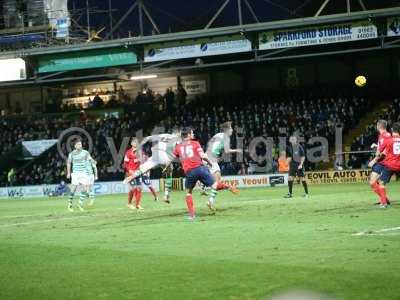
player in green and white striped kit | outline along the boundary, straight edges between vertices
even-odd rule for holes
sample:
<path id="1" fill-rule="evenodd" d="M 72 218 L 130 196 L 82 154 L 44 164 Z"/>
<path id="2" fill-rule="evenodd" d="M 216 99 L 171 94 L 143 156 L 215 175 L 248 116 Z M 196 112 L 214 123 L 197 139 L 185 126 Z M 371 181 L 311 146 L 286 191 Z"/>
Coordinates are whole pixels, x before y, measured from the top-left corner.
<path id="1" fill-rule="evenodd" d="M 89 182 L 89 197 L 90 199 L 89 206 L 93 206 L 94 204 L 95 198 L 95 194 L 93 188 L 94 182 L 98 179 L 97 162 L 93 159 L 87 161 L 87 173 L 89 177 L 90 181 Z"/>
<path id="2" fill-rule="evenodd" d="M 88 162 L 94 161 L 93 160 L 89 152 L 83 149 L 81 140 L 77 139 L 74 144 L 74 150 L 69 154 L 67 162 L 67 178 L 71 180 L 70 194 L 68 204 L 68 210 L 72 212 L 73 210 L 73 199 L 79 185 L 81 189 L 79 200 L 78 207 L 82 212 L 84 209 L 83 207 L 85 199 L 89 197 L 90 178 L 88 174 Z"/>

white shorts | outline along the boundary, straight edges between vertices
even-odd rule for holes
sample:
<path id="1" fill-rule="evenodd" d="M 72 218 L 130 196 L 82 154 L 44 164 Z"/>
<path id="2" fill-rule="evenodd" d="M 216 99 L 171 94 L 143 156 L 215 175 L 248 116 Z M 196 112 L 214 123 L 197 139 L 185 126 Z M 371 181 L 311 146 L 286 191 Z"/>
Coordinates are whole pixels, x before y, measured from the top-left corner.
<path id="1" fill-rule="evenodd" d="M 94 178 L 94 174 L 90 174 L 92 175 L 88 175 L 89 179 L 89 185 L 93 185 L 95 180 Z"/>
<path id="2" fill-rule="evenodd" d="M 71 176 L 71 184 L 74 185 L 90 185 L 90 177 L 88 174 L 82 173 L 72 173 Z"/>
<path id="3" fill-rule="evenodd" d="M 221 172 L 218 162 L 212 162 L 212 166 L 210 167 L 209 165 L 209 169 L 211 174 L 215 174 L 217 172 Z"/>
<path id="4" fill-rule="evenodd" d="M 167 165 L 171 163 L 171 160 L 167 153 L 163 151 L 152 150 L 152 156 L 146 161 L 141 165 L 141 169 L 150 170 L 158 166 L 163 166 Z"/>

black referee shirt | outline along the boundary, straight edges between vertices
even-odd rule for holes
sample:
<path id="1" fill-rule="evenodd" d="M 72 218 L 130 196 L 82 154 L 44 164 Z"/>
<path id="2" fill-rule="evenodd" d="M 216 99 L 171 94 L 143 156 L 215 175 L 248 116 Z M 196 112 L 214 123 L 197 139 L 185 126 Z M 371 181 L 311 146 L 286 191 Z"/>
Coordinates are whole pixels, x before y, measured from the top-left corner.
<path id="1" fill-rule="evenodd" d="M 294 166 L 296 165 L 298 166 L 301 162 L 301 158 L 304 157 L 305 157 L 305 151 L 302 145 L 298 143 L 299 144 L 293 144 L 295 145 L 289 143 L 286 153 L 288 158 L 291 158 L 291 160 L 290 164 Z"/>

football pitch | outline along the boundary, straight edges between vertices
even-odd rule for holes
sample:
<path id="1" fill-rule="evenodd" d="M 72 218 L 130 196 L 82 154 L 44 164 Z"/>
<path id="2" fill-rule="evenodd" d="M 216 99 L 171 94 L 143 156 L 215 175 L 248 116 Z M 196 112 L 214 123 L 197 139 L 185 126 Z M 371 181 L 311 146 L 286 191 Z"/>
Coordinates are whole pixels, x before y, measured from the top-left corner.
<path id="1" fill-rule="evenodd" d="M 388 185 L 393 204 L 391 208 L 381 209 L 373 205 L 375 197 L 366 184 L 332 185 L 310 186 L 310 199 L 303 199 L 301 186 L 295 186 L 295 198 L 288 200 L 282 198 L 287 188 L 243 189 L 237 198 L 228 192 L 220 192 L 217 199 L 217 213 L 212 216 L 206 207 L 206 198 L 195 194 L 198 217 L 193 223 L 185 219 L 186 211 L 183 192 L 172 193 L 173 204 L 155 203 L 147 192 L 143 201 L 144 212 L 127 210 L 125 195 L 97 197 L 95 208 L 73 213 L 66 211 L 66 198 L 54 198 L 0 200 L 0 299 L 257 299 L 267 299 L 271 296 L 289 290 L 311 290 L 329 295 L 336 299 L 400 299 L 400 183 Z"/>

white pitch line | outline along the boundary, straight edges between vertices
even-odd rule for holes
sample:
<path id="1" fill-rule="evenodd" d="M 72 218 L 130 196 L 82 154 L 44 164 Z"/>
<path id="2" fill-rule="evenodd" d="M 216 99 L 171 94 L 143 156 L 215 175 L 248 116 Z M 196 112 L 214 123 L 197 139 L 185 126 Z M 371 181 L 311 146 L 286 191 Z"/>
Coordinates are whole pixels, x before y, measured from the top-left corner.
<path id="1" fill-rule="evenodd" d="M 387 228 L 379 230 L 373 231 L 364 231 L 352 234 L 354 236 L 371 235 L 376 235 L 382 233 L 394 231 L 396 231 L 400 230 L 400 227 L 395 227 L 391 228 Z"/>

